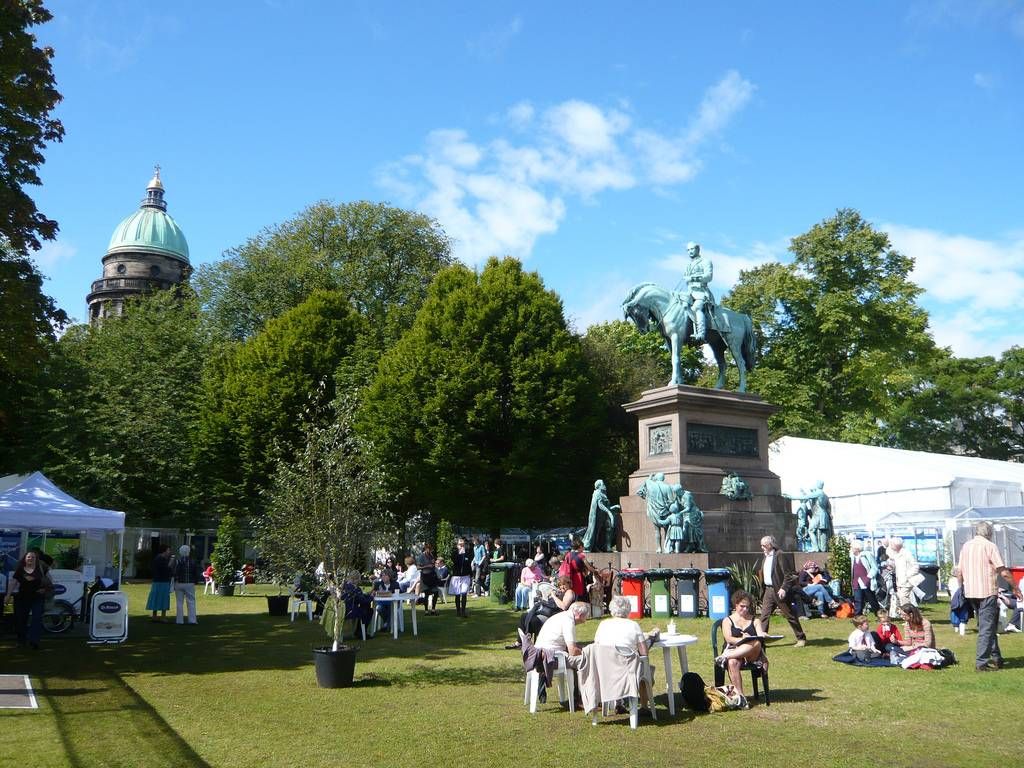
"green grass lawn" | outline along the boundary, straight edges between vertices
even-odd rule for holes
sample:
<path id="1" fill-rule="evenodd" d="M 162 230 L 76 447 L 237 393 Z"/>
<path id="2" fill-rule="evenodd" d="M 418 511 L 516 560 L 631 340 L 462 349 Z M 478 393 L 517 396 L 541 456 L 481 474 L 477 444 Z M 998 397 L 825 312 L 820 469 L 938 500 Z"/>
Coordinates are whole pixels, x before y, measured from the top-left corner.
<path id="1" fill-rule="evenodd" d="M 0 710 L 0 765 L 90 766 L 295 766 L 300 768 L 403 765 L 462 766 L 753 766 L 928 766 L 1021 764 L 1015 726 L 1024 686 L 1024 635 L 1000 636 L 1008 669 L 981 675 L 973 670 L 974 631 L 962 638 L 950 629 L 944 603 L 925 611 L 935 626 L 939 645 L 953 649 L 961 663 L 952 669 L 931 672 L 852 668 L 832 662 L 852 628 L 847 620 L 806 621 L 809 645 L 801 650 L 789 646 L 790 637 L 770 648 L 773 704 L 742 711 L 695 716 L 683 709 L 669 719 L 664 692 L 658 698 L 658 722 L 645 721 L 632 733 L 626 716 L 601 720 L 596 728 L 580 713 L 566 713 L 549 701 L 532 717 L 522 704 L 523 676 L 519 654 L 502 648 L 514 635 L 515 612 L 482 599 L 470 601 L 470 619 L 456 619 L 453 604 L 442 605 L 440 617 L 419 617 L 419 637 L 380 635 L 362 645 L 353 688 L 323 691 L 315 684 L 311 648 L 322 641 L 319 624 L 268 617 L 262 593 L 231 598 L 199 596 L 199 626 L 149 623 L 143 610 L 149 585 L 127 586 L 132 615 L 128 641 L 123 646 L 89 647 L 83 636 L 45 637 L 39 653 L 15 648 L 11 634 L 0 636 L 0 673 L 29 673 L 39 698 L 39 711 Z M 678 621 L 680 630 L 702 638 L 689 652 L 690 668 L 711 681 L 710 620 Z M 595 621 L 579 627 L 583 640 L 593 637 Z M 664 691 L 661 657 L 656 654 L 657 683 Z M 771 629 L 788 633 L 787 623 L 776 617 Z"/>

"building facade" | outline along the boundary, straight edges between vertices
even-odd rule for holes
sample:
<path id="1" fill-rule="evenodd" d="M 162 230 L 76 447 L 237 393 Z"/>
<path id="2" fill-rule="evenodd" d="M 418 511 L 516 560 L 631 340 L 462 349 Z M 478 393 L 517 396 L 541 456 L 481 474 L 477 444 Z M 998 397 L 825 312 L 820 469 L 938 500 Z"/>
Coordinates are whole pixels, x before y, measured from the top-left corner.
<path id="1" fill-rule="evenodd" d="M 180 227 L 168 213 L 158 165 L 147 187 L 146 196 L 138 210 L 123 220 L 114 231 L 106 253 L 102 260 L 103 270 L 101 279 L 93 281 L 87 300 L 90 323 L 100 322 L 105 317 L 120 315 L 128 298 L 159 289 L 170 289 L 187 282 L 191 271 L 187 241 Z"/>

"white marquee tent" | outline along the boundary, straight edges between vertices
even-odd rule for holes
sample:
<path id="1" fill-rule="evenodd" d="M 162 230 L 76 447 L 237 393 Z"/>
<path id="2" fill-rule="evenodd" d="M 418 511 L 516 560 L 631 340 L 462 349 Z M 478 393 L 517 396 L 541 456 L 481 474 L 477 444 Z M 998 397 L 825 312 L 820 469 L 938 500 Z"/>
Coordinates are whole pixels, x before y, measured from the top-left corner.
<path id="1" fill-rule="evenodd" d="M 0 477 L 0 530 L 27 531 L 45 531 L 49 530 L 74 531 L 96 534 L 118 534 L 118 562 L 123 562 L 123 535 L 125 527 L 125 513 L 88 506 L 63 491 L 39 471 L 29 475 Z"/>
<path id="2" fill-rule="evenodd" d="M 834 523 L 838 529 L 884 530 L 912 526 L 943 526 L 971 507 L 1010 507 L 1024 505 L 1024 464 L 994 460 L 790 437 L 782 437 L 771 445 L 769 460 L 771 469 L 781 477 L 783 492 L 795 494 L 821 480 L 832 502 Z"/>

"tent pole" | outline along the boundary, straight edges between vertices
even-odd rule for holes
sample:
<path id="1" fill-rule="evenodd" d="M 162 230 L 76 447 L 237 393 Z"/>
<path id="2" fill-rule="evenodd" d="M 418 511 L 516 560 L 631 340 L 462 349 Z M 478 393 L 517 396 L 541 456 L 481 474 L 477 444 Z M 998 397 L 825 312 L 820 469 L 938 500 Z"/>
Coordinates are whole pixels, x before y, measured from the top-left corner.
<path id="1" fill-rule="evenodd" d="M 123 560 L 123 538 L 124 532 L 123 529 L 119 532 L 119 541 L 118 568 L 117 581 L 119 590 L 123 589 L 122 588 Z"/>

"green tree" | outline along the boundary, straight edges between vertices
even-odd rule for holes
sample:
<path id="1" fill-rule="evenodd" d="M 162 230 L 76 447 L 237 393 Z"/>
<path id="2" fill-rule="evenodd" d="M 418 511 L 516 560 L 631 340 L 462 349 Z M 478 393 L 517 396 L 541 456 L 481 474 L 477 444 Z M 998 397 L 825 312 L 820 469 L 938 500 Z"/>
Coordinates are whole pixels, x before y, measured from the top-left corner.
<path id="1" fill-rule="evenodd" d="M 312 573 L 319 563 L 324 563 L 328 605 L 323 618 L 324 625 L 336 648 L 340 639 L 344 610 L 340 600 L 340 588 L 348 571 L 361 568 L 361 554 L 366 552 L 374 533 L 386 528 L 387 510 L 383 471 L 372 461 L 372 454 L 352 429 L 353 400 L 344 394 L 335 401 L 332 414 L 325 406 L 312 406 L 302 416 L 298 449 L 294 456 L 278 458 L 266 496 L 264 511 L 254 522 L 256 546 L 261 555 L 272 562 L 276 571 Z"/>
<path id="2" fill-rule="evenodd" d="M 897 397 L 908 390 L 918 367 L 926 364 L 938 352 L 927 330 L 927 313 L 915 302 L 921 290 L 908 279 L 914 262 L 891 247 L 887 234 L 875 231 L 855 210 L 843 209 L 791 241 L 793 264 L 768 264 L 742 273 L 737 286 L 722 302 L 752 315 L 758 332 L 760 359 L 750 381 L 750 389 L 783 408 L 770 421 L 772 432 L 812 438 L 868 443 L 877 439 L 896 402 Z"/>
<path id="3" fill-rule="evenodd" d="M 339 292 L 315 291 L 296 307 L 268 322 L 261 332 L 244 342 L 232 343 L 211 357 L 204 373 L 199 436 L 199 460 L 211 484 L 214 498 L 221 504 L 241 508 L 258 504 L 259 489 L 265 487 L 277 455 L 297 445 L 300 437 L 300 417 L 309 400 L 324 383 L 320 396 L 329 402 L 335 395 L 335 377 L 365 324 L 351 308 L 345 295 Z"/>
<path id="4" fill-rule="evenodd" d="M 993 459 L 1007 459 L 1014 453 L 1017 442 L 1007 414 L 1007 402 L 999 385 L 1013 377 L 1001 378 L 1001 364 L 992 357 L 970 358 L 956 358 L 948 355 L 938 358 L 918 375 L 906 396 L 899 400 L 885 426 L 880 442 L 893 447 L 939 453 L 949 453 Z"/>
<path id="5" fill-rule="evenodd" d="M 209 346 L 194 298 L 166 291 L 129 301 L 124 316 L 107 319 L 101 326 L 74 326 L 59 340 L 51 369 L 48 396 L 49 408 L 45 429 L 48 474 L 66 490 L 95 505 L 128 512 L 130 520 L 154 520 L 188 524 L 203 514 L 203 496 L 193 458 L 201 374 Z"/>
<path id="6" fill-rule="evenodd" d="M 41 458 L 38 429 L 46 403 L 40 395 L 45 391 L 53 347 L 56 342 L 55 329 L 63 329 L 68 318 L 42 290 L 43 277 L 28 258 L 19 256 L 0 246 L 0 475 L 37 469 Z"/>
<path id="7" fill-rule="evenodd" d="M 590 443 L 597 454 L 596 474 L 605 480 L 609 487 L 622 486 L 628 476 L 638 466 L 636 417 L 625 412 L 621 405 L 638 399 L 644 390 L 663 386 L 671 374 L 671 355 L 657 331 L 641 334 L 633 324 L 623 321 L 613 321 L 590 326 L 582 339 L 582 348 L 592 377 L 599 392 L 605 418 L 597 440 Z M 696 379 L 702 364 L 699 351 L 689 347 L 683 350 L 683 371 L 688 380 Z"/>
<path id="8" fill-rule="evenodd" d="M 397 488 L 409 489 L 405 510 L 425 509 L 465 525 L 529 525 L 581 519 L 592 487 L 593 437 L 600 425 L 599 397 L 589 374 L 579 341 L 567 328 L 560 299 L 514 259 L 490 260 L 479 275 L 462 266 L 449 267 L 437 276 L 410 331 L 382 357 L 375 377 L 366 394 L 359 422 L 361 431 L 372 439 Z"/>
<path id="9" fill-rule="evenodd" d="M 53 240 L 59 225 L 38 211 L 34 202 L 24 191 L 23 186 L 41 184 L 37 169 L 44 161 L 42 153 L 48 142 L 61 142 L 64 132 L 61 122 L 49 116 L 62 97 L 57 90 L 51 67 L 53 48 L 38 47 L 36 37 L 28 30 L 50 20 L 52 16 L 40 0 L 5 0 L 0 6 L 0 241 L 6 241 L 18 254 L 40 249 L 40 239 Z"/>
<path id="10" fill-rule="evenodd" d="M 267 229 L 238 248 L 228 251 L 224 260 L 200 267 L 194 280 L 214 326 L 224 336 L 240 340 L 251 337 L 269 321 L 301 303 L 315 290 L 340 291 L 355 310 L 365 317 L 377 350 L 392 343 L 409 327 L 435 273 L 452 263 L 448 240 L 435 221 L 418 213 L 364 201 L 334 205 L 320 201 L 285 223 Z"/>

